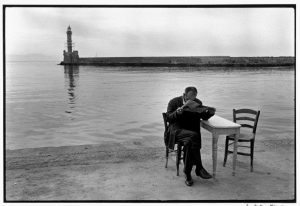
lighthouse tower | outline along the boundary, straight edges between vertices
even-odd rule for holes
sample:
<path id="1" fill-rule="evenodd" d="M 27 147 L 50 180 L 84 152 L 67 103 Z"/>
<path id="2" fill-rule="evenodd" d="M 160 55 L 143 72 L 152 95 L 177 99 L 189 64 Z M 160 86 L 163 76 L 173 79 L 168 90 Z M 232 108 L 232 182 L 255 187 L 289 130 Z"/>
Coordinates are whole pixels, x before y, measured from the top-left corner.
<path id="1" fill-rule="evenodd" d="M 68 52 L 72 53 L 72 33 L 70 25 L 69 25 L 67 29 L 67 33 L 66 31 L 67 35 L 67 46 Z"/>
<path id="2" fill-rule="evenodd" d="M 64 50 L 64 59 L 63 64 L 78 64 L 79 62 L 79 58 L 78 51 L 72 51 L 73 44 L 72 41 L 72 31 L 70 25 L 69 25 L 67 29 L 67 51 Z"/>

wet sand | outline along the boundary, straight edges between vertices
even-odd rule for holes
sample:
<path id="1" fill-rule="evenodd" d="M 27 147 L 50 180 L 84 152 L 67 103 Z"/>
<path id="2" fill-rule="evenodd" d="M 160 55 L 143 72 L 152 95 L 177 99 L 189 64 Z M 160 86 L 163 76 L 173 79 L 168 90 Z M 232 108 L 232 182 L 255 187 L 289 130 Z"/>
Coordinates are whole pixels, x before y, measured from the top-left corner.
<path id="1" fill-rule="evenodd" d="M 183 165 L 180 165 L 180 177 L 176 176 L 174 156 L 170 161 L 168 168 L 164 168 L 165 160 L 165 149 L 162 144 L 159 148 L 150 141 L 133 140 L 123 143 L 106 142 L 102 145 L 88 145 L 11 150 L 6 150 L 6 201 L 20 200 L 24 201 L 31 200 L 92 200 L 96 201 L 115 200 L 119 201 L 126 200 L 199 200 L 268 200 L 272 201 L 281 200 L 294 200 L 294 145 L 292 139 L 272 140 L 259 140 L 255 141 L 254 172 L 250 172 L 250 157 L 238 156 L 236 176 L 232 176 L 232 156 L 229 157 L 226 167 L 222 166 L 224 154 L 224 138 L 220 136 L 218 151 L 217 174 L 216 179 L 205 180 L 195 176 L 193 171 L 194 186 L 190 187 L 184 186 Z M 203 164 L 208 171 L 212 172 L 211 138 L 207 133 L 202 136 L 203 143 L 202 154 Z"/>

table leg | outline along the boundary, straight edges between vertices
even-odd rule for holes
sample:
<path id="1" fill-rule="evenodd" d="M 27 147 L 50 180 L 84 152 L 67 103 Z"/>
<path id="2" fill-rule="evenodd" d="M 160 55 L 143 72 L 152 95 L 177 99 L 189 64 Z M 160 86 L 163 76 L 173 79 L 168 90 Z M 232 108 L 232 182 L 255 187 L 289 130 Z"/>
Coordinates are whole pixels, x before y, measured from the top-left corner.
<path id="1" fill-rule="evenodd" d="M 234 146 L 233 161 L 233 170 L 232 174 L 234 177 L 235 173 L 236 166 L 237 156 L 237 146 L 240 133 L 240 130 L 238 129 L 235 135 Z"/>
<path id="2" fill-rule="evenodd" d="M 218 146 L 217 148 L 218 138 L 218 134 L 214 132 L 212 135 L 213 136 L 212 140 L 213 138 L 212 142 L 213 140 L 212 145 L 212 151 L 213 167 L 213 177 L 215 180 L 216 173 L 217 157 L 217 152 Z"/>

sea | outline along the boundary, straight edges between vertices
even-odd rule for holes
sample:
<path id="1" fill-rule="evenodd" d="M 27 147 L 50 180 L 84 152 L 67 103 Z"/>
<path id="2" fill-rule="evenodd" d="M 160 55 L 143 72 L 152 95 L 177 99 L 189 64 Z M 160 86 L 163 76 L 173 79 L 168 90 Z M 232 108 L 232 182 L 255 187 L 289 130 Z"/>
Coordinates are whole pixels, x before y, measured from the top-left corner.
<path id="1" fill-rule="evenodd" d="M 206 106 L 216 107 L 216 114 L 232 121 L 232 109 L 249 108 L 261 111 L 256 138 L 261 140 L 268 139 L 280 140 L 287 139 L 294 141 L 295 137 L 295 67 L 243 67 L 239 68 L 221 67 L 190 67 L 110 67 L 88 66 L 63 66 L 54 61 L 42 62 L 20 62 L 6 62 L 4 74 L 5 85 L 4 96 L 5 149 L 11 150 L 27 148 L 52 147 L 92 144 L 105 144 L 109 142 L 115 142 L 120 143 L 133 140 L 146 141 L 150 139 L 163 147 L 163 140 L 164 126 L 161 112 L 166 112 L 168 103 L 173 98 L 182 95 L 186 86 L 195 86 L 198 90 L 198 97 Z"/>

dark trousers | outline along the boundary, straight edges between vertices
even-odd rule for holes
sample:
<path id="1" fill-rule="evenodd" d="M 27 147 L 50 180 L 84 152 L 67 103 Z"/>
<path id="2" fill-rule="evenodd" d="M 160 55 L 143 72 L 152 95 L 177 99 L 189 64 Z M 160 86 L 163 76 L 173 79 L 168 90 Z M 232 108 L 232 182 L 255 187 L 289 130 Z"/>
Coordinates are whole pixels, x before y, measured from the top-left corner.
<path id="1" fill-rule="evenodd" d="M 193 165 L 195 165 L 200 168 L 202 167 L 202 163 L 200 154 L 201 142 L 201 138 L 200 133 L 195 132 L 190 130 L 183 129 L 179 129 L 176 135 L 176 141 L 183 143 L 185 147 L 184 160 L 184 164 L 185 168 L 184 169 L 186 174 L 190 174 L 190 173 L 192 169 Z"/>

